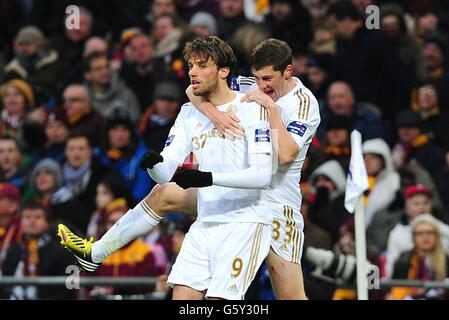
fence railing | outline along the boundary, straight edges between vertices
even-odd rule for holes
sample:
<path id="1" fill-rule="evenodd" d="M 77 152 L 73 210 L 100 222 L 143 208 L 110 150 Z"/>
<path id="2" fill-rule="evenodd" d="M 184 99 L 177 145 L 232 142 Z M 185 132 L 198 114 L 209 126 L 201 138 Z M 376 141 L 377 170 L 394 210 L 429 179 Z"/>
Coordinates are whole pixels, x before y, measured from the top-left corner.
<path id="1" fill-rule="evenodd" d="M 86 287 L 97 286 L 128 287 L 140 287 L 149 286 L 154 287 L 157 281 L 157 277 L 80 277 L 77 279 L 79 287 L 79 299 L 84 299 L 87 297 L 86 292 Z M 0 278 L 0 287 L 11 286 L 66 286 L 68 277 L 62 276 L 22 277 L 4 276 Z M 443 281 L 430 281 L 408 280 L 381 280 L 379 283 L 379 290 L 388 289 L 392 287 L 418 287 L 428 289 L 449 289 L 449 282 Z M 148 295 L 141 295 L 141 298 L 159 300 L 164 298 L 165 294 L 156 292 Z M 344 288 L 355 289 L 355 285 L 337 281 L 335 287 Z"/>

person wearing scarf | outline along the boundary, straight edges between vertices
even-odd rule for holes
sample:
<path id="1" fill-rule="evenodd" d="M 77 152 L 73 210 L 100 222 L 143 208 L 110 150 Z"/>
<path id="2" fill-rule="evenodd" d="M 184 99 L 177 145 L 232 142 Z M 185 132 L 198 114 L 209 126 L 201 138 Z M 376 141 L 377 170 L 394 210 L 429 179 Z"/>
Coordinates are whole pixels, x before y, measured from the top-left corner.
<path id="1" fill-rule="evenodd" d="M 413 220 L 412 225 L 412 233 L 414 248 L 402 254 L 394 266 L 393 279 L 403 279 L 429 281 L 442 281 L 449 275 L 449 258 L 442 248 L 440 224 L 429 214 L 422 214 Z M 406 287 L 393 287 L 390 294 L 390 298 L 394 300 L 413 299 L 423 299 L 430 298 L 437 299 L 442 292 L 434 291 L 422 288 Z"/>
<path id="2" fill-rule="evenodd" d="M 50 221 L 50 217 L 46 208 L 42 206 L 34 204 L 30 204 L 23 207 L 21 211 L 21 224 L 24 234 L 22 241 L 11 246 L 7 253 L 4 263 L 3 274 L 6 276 L 14 276 L 18 278 L 44 276 L 62 276 L 67 274 L 65 273 L 67 266 L 74 264 L 73 258 L 67 253 L 49 233 Z M 62 287 L 48 286 L 15 286 L 10 289 L 6 298 L 13 299 L 62 299 L 73 298 L 73 292 Z"/>

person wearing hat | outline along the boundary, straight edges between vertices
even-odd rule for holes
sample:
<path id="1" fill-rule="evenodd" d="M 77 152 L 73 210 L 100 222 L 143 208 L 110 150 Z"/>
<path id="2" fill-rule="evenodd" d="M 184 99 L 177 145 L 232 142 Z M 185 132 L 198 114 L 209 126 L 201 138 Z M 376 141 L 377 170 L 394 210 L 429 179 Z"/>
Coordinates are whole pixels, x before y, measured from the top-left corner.
<path id="1" fill-rule="evenodd" d="M 62 276 L 67 275 L 66 272 L 67 267 L 74 264 L 74 260 L 68 252 L 61 247 L 56 239 L 51 235 L 50 226 L 50 215 L 46 207 L 35 204 L 28 204 L 21 209 L 21 215 L 20 222 L 23 233 L 23 240 L 14 244 L 8 249 L 3 266 L 2 274 L 6 276 L 27 277 L 50 276 Z M 33 286 L 14 286 L 7 289 L 6 296 L 1 298 L 12 299 L 74 299 L 74 291 L 63 287 L 51 286 L 41 286 L 37 287 Z"/>
<path id="2" fill-rule="evenodd" d="M 442 197 L 443 205 L 449 206 L 449 194 L 446 192 L 449 187 L 449 177 L 448 164 L 445 157 L 445 151 L 436 145 L 429 138 L 427 134 L 423 133 L 421 128 L 423 119 L 420 114 L 411 110 L 405 110 L 398 115 L 396 119 L 398 134 L 398 140 L 393 148 L 393 156 L 396 168 L 408 163 L 416 162 L 421 166 L 430 174 L 436 185 L 438 190 Z"/>
<path id="3" fill-rule="evenodd" d="M 413 248 L 412 231 L 412 227 L 413 221 L 423 214 L 432 214 L 432 204 L 433 194 L 429 187 L 422 185 L 412 185 L 407 188 L 404 194 L 405 203 L 403 213 L 398 224 L 393 228 L 388 237 L 388 242 L 386 254 L 386 273 L 388 277 L 391 277 L 393 272 L 393 267 L 398 258 L 402 253 L 412 249 Z M 449 225 L 435 218 L 434 217 L 442 231 L 442 241 L 445 252 L 449 254 Z"/>
<path id="4" fill-rule="evenodd" d="M 309 83 L 309 88 L 314 94 L 318 100 L 320 104 L 323 104 L 326 98 L 326 93 L 331 82 L 331 78 L 333 70 L 333 56 L 328 53 L 316 53 L 308 57 L 307 62 L 307 79 Z"/>
<path id="5" fill-rule="evenodd" d="M 179 85 L 176 82 L 165 81 L 159 83 L 155 88 L 153 93 L 154 101 L 142 117 L 139 127 L 140 133 L 149 149 L 157 152 L 161 152 L 166 142 L 170 129 L 174 123 L 182 103 L 184 100 L 184 96 Z"/>
<path id="6" fill-rule="evenodd" d="M 350 145 L 350 131 L 352 127 L 352 119 L 344 115 L 332 115 L 325 124 L 325 133 L 324 140 L 320 148 L 326 161 L 333 160 L 338 160 L 344 169 L 348 171 L 351 152 Z"/>
<path id="7" fill-rule="evenodd" d="M 22 142 L 24 142 L 24 129 L 27 113 L 35 108 L 35 98 L 33 89 L 26 81 L 18 79 L 12 79 L 4 84 L 0 89 L 0 93 L 2 109 L 0 116 L 0 135 L 9 135 L 17 137 Z"/>
<path id="8" fill-rule="evenodd" d="M 315 200 L 310 206 L 308 212 L 308 219 L 328 233 L 331 238 L 333 244 L 337 243 L 339 236 L 339 229 L 350 216 L 344 208 L 345 174 L 344 170 L 338 161 L 334 160 L 330 160 L 325 162 L 313 171 L 308 180 L 312 194 L 315 196 Z"/>
<path id="9" fill-rule="evenodd" d="M 373 218 L 378 212 L 387 208 L 388 208 L 395 198 L 396 194 L 400 187 L 400 178 L 394 167 L 390 148 L 386 142 L 382 139 L 377 138 L 365 141 L 362 146 L 364 161 L 368 177 L 368 188 L 364 194 L 363 199 L 365 206 L 365 220 L 366 226 L 370 225 Z"/>
<path id="10" fill-rule="evenodd" d="M 424 59 L 424 63 L 426 67 L 426 74 L 428 78 L 434 79 L 438 79 L 447 85 L 449 85 L 448 55 L 448 49 L 444 38 L 437 34 L 431 34 L 424 39 L 424 43 L 422 49 L 422 54 Z"/>
<path id="11" fill-rule="evenodd" d="M 109 117 L 107 121 L 106 132 L 106 143 L 101 147 L 96 149 L 96 154 L 100 157 L 102 164 L 110 169 L 120 172 L 125 180 L 128 187 L 137 203 L 145 197 L 155 184 L 145 171 L 141 170 L 138 165 L 140 159 L 148 150 L 145 144 L 136 133 L 129 114 L 125 111 L 117 108 Z"/>
<path id="12" fill-rule="evenodd" d="M 64 67 L 59 55 L 55 50 L 46 48 L 46 40 L 44 35 L 38 27 L 32 25 L 21 28 L 14 41 L 15 57 L 4 67 L 4 79 L 22 79 L 27 81 L 36 91 L 36 95 L 40 98 L 35 100 L 43 101 L 56 93 L 57 85 L 61 79 L 59 75 L 63 74 Z"/>
<path id="13" fill-rule="evenodd" d="M 140 104 L 143 108 L 151 104 L 153 100 L 153 94 L 155 83 L 155 71 L 154 44 L 152 39 L 147 34 L 135 34 L 128 42 L 129 49 L 132 53 L 133 58 L 132 61 L 127 60 L 123 60 L 120 72 L 120 76 L 133 91 L 138 99 Z"/>
<path id="14" fill-rule="evenodd" d="M 20 241 L 22 237 L 22 231 L 20 227 L 20 218 L 18 213 L 20 205 L 21 197 L 19 189 L 15 186 L 9 183 L 0 183 L 0 273 L 2 270 L 2 265 L 6 255 L 7 251 L 11 245 Z"/>
<path id="15" fill-rule="evenodd" d="M 45 141 L 37 148 L 33 152 L 32 154 L 33 164 L 45 158 L 50 158 L 61 164 L 64 160 L 65 156 L 65 143 L 70 133 L 70 128 L 65 111 L 62 107 L 56 106 L 47 112 L 45 117 L 44 128 Z"/>
<path id="16" fill-rule="evenodd" d="M 217 35 L 217 25 L 215 17 L 207 12 L 201 11 L 193 15 L 190 21 L 190 26 L 193 30 L 196 36 L 201 37 L 212 35 Z"/>

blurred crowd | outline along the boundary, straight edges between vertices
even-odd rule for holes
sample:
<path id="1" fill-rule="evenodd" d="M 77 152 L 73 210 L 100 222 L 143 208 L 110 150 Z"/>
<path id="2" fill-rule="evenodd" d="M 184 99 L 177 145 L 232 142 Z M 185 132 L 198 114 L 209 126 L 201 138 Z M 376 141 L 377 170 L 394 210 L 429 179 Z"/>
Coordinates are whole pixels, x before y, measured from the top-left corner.
<path id="1" fill-rule="evenodd" d="M 233 47 L 239 63 L 234 75 L 251 75 L 250 53 L 259 42 L 272 37 L 286 41 L 293 50 L 294 74 L 312 91 L 319 101 L 322 121 L 304 162 L 300 186 L 303 197 L 302 211 L 305 221 L 305 244 L 303 262 L 307 295 L 312 299 L 354 299 L 355 291 L 338 289 L 325 278 L 343 278 L 349 282 L 354 280 L 354 270 L 340 270 L 338 261 L 351 261 L 355 253 L 353 216 L 344 209 L 345 182 L 350 158 L 350 133 L 354 128 L 362 133 L 364 158 L 370 186 L 364 196 L 368 260 L 379 268 L 382 279 L 444 280 L 449 274 L 449 134 L 445 133 L 449 123 L 449 2 L 442 0 L 338 0 L 72 0 L 0 0 L 0 275 L 21 277 L 30 276 L 66 275 L 66 267 L 75 261 L 56 241 L 55 226 L 63 222 L 76 233 L 97 239 L 125 213 L 148 194 L 156 183 L 137 164 L 147 150 L 161 151 L 182 104 L 188 101 L 184 91 L 189 84 L 188 69 L 182 53 L 185 43 L 199 36 L 218 35 Z M 149 288 L 90 287 L 88 296 L 93 298 L 116 294 L 160 292 L 171 294 L 164 282 L 192 220 L 174 212 L 157 228 L 143 238 L 135 240 L 107 259 L 93 276 L 158 276 L 157 286 Z M 0 287 L 0 297 L 8 299 L 77 298 L 77 292 L 56 287 L 15 286 L 10 288 Z M 446 291 L 415 288 L 395 288 L 370 294 L 376 299 L 439 299 L 447 297 Z M 266 269 L 262 268 L 247 298 L 273 299 Z M 73 28 L 73 12 L 65 12 L 69 4 L 79 7 L 79 27 Z M 376 23 L 366 27 L 367 17 Z M 190 157 L 184 165 L 191 165 Z"/>

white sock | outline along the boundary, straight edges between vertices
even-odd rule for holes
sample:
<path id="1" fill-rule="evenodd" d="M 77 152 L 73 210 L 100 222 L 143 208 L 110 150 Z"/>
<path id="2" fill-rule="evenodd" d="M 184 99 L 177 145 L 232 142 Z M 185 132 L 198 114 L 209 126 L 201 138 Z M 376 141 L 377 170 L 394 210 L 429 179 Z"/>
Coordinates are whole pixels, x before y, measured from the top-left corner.
<path id="1" fill-rule="evenodd" d="M 99 241 L 94 242 L 91 253 L 91 258 L 93 262 L 100 263 L 106 259 L 106 258 L 125 245 L 141 236 L 142 236 L 155 227 L 163 218 L 159 216 L 142 200 L 139 204 L 129 211 L 115 223 L 113 227 L 106 232 Z"/>

